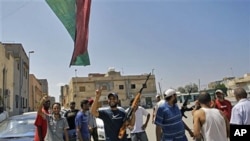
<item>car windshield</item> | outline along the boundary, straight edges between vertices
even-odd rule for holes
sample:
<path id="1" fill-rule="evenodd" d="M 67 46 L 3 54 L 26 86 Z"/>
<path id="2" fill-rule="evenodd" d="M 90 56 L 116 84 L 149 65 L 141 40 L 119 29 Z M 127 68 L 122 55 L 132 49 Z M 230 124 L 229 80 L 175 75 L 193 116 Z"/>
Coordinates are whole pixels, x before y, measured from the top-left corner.
<path id="1" fill-rule="evenodd" d="M 35 122 L 35 117 L 33 116 L 17 116 L 19 117 L 11 118 L 10 118 L 1 123 L 0 124 L 0 138 L 4 138 L 19 137 L 25 137 L 34 136 L 35 131 L 34 120 Z"/>

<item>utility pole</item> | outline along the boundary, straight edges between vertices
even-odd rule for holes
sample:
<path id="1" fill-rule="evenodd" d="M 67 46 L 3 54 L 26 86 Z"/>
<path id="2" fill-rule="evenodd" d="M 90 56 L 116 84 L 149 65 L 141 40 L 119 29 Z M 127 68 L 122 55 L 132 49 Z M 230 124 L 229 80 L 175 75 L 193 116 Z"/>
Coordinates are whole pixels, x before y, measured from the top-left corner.
<path id="1" fill-rule="evenodd" d="M 31 67 L 30 62 L 31 58 L 30 60 L 30 54 L 34 53 L 34 51 L 29 51 L 28 54 L 28 60 L 29 68 L 28 72 L 29 70 L 28 77 L 28 87 L 26 88 L 28 88 L 27 92 L 28 90 L 27 102 L 28 100 L 27 106 L 28 112 L 29 112 L 31 108 L 30 105 L 30 98 L 29 100 L 30 95 L 30 83 L 29 79 L 30 77 L 30 67 L 31 69 L 30 65 Z M 32 88 L 31 91 L 32 95 L 32 99 L 33 103 L 32 105 L 33 107 L 32 108 L 34 112 L 35 103 L 34 105 L 35 97 L 33 90 L 33 85 L 31 88 Z"/>
<path id="2" fill-rule="evenodd" d="M 160 82 L 158 82 L 158 84 L 161 96 L 162 96 L 162 94 Z"/>

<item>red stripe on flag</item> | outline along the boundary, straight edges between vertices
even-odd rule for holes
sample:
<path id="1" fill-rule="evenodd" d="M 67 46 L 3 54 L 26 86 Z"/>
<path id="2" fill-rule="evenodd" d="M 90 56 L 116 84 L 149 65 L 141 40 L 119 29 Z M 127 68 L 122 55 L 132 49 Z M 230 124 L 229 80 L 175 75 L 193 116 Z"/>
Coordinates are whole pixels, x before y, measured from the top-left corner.
<path id="1" fill-rule="evenodd" d="M 86 52 L 87 52 L 88 42 L 88 38 L 89 22 L 90 16 L 91 0 L 76 0 L 76 9 L 77 7 L 76 16 L 76 28 L 75 41 L 75 45 L 73 54 L 71 62 L 71 64 L 76 61 L 76 57 Z"/>

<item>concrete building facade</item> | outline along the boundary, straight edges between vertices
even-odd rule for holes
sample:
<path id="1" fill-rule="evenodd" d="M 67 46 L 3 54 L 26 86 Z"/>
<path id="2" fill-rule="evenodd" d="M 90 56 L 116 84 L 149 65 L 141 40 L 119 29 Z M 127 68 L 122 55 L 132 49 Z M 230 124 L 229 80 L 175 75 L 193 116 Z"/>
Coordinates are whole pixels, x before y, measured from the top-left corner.
<path id="1" fill-rule="evenodd" d="M 242 76 L 244 77 L 235 78 L 237 77 L 232 77 L 224 78 L 221 80 L 212 82 L 208 84 L 208 88 L 210 89 L 214 89 L 216 85 L 220 84 L 224 84 L 226 86 L 227 90 L 227 95 L 230 96 L 234 96 L 233 93 L 233 89 L 237 87 L 241 87 L 245 89 L 247 93 L 249 93 L 250 96 L 250 73 L 247 73 Z"/>
<path id="2" fill-rule="evenodd" d="M 2 110 L 9 112 L 9 115 L 12 115 L 13 112 L 15 107 L 15 104 L 12 99 L 14 98 L 13 91 L 14 93 L 14 60 L 15 62 L 13 55 L 5 49 L 3 44 L 0 41 L 0 107 L 4 109 Z"/>
<path id="3" fill-rule="evenodd" d="M 137 94 L 144 84 L 148 74 L 136 75 L 131 75 L 121 76 L 120 72 L 116 72 L 114 69 L 110 69 L 106 74 L 95 73 L 91 73 L 86 77 L 74 77 L 70 80 L 69 85 L 61 86 L 61 100 L 64 107 L 69 107 L 69 103 L 72 101 L 76 101 L 76 107 L 80 109 L 80 101 L 84 99 L 94 99 L 95 95 L 95 90 L 102 87 L 102 95 L 99 102 L 100 106 L 108 106 L 107 100 L 107 96 L 110 92 L 114 92 L 118 94 L 120 101 L 120 105 L 125 107 L 129 106 L 130 100 Z M 155 76 L 152 74 L 147 82 L 146 88 L 143 89 L 142 94 L 141 101 L 141 105 L 148 107 L 152 107 L 152 101 L 155 100 L 155 96 L 157 92 L 155 80 Z"/>
<path id="4" fill-rule="evenodd" d="M 34 74 L 30 74 L 29 77 L 29 86 L 30 84 L 29 89 L 29 110 L 32 111 L 36 111 L 38 107 L 37 106 L 39 103 L 43 95 L 42 86 L 40 82 L 35 76 Z"/>
<path id="5" fill-rule="evenodd" d="M 9 65 L 12 66 L 13 72 L 12 76 L 14 80 L 12 84 L 9 85 L 12 87 L 13 87 L 13 91 L 10 91 L 8 92 L 10 96 L 10 100 L 14 100 L 10 103 L 10 109 L 9 114 L 12 115 L 20 114 L 24 112 L 28 111 L 28 99 L 29 91 L 28 91 L 29 63 L 28 56 L 27 56 L 23 47 L 22 44 L 14 44 L 5 43 L 1 45 L 3 45 L 7 53 L 14 57 L 14 63 Z"/>

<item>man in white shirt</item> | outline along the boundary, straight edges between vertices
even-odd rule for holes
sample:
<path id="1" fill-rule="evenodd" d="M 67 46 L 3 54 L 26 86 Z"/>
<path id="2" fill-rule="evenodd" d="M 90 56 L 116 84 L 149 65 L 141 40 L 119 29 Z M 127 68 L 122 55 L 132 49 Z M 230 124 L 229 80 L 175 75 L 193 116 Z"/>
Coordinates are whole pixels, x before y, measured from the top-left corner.
<path id="1" fill-rule="evenodd" d="M 150 114 L 142 107 L 138 105 L 136 105 L 135 111 L 136 109 L 135 116 L 135 125 L 133 127 L 129 127 L 130 131 L 131 141 L 148 141 L 148 139 L 147 135 L 145 131 L 149 120 L 150 118 Z M 146 120 L 144 124 L 143 122 L 143 116 L 147 117 L 146 118 Z M 130 102 L 130 104 L 131 106 L 134 100 L 133 98 Z M 128 110 L 127 108 L 126 112 Z"/>
<path id="2" fill-rule="evenodd" d="M 234 93 L 235 97 L 238 102 L 233 108 L 232 111 L 231 117 L 230 124 L 241 125 L 250 125 L 250 102 L 247 98 L 247 94 L 245 90 L 242 88 L 236 88 L 235 90 L 234 88 Z"/>

